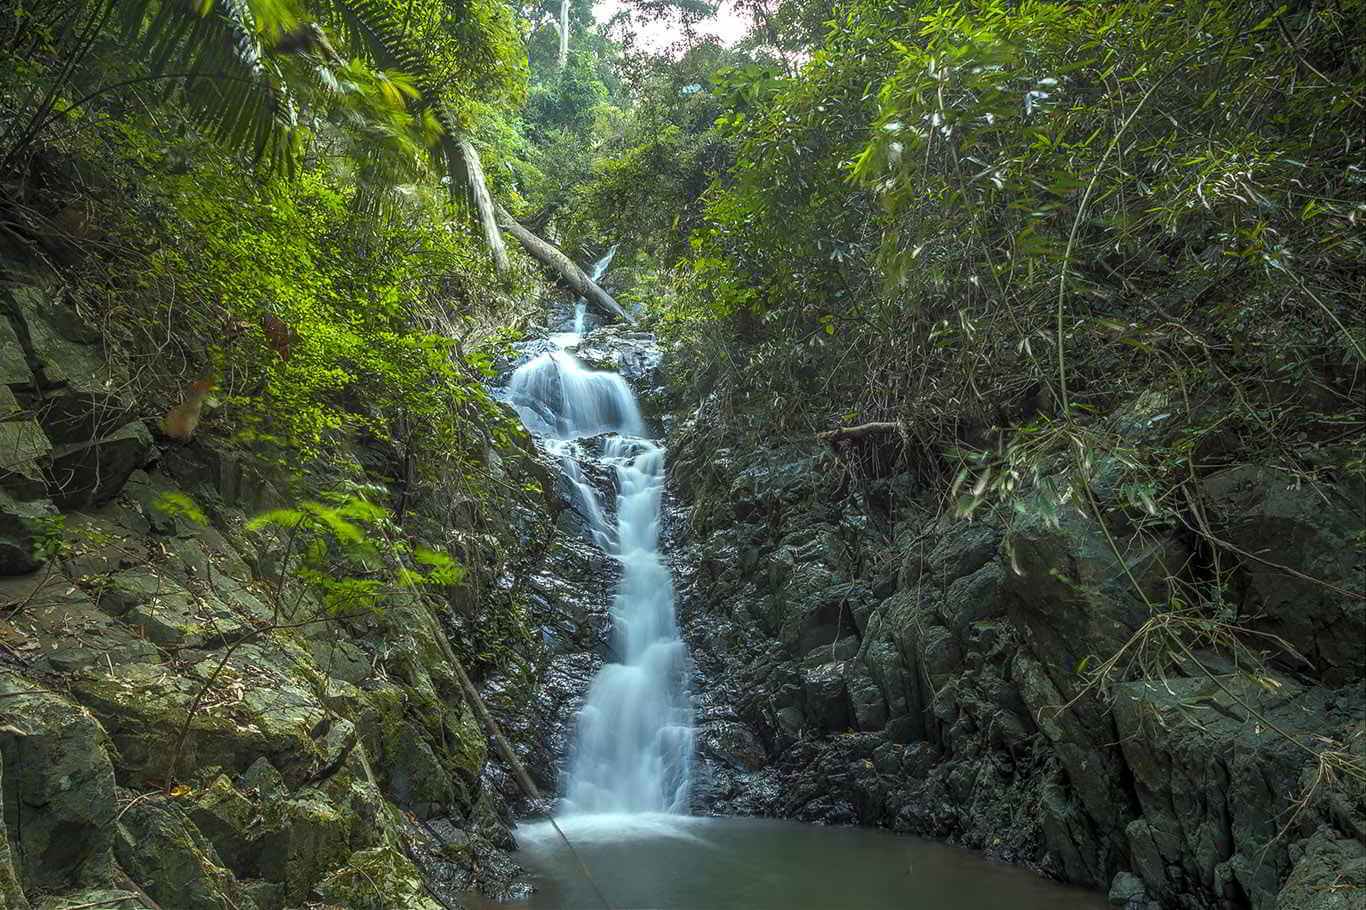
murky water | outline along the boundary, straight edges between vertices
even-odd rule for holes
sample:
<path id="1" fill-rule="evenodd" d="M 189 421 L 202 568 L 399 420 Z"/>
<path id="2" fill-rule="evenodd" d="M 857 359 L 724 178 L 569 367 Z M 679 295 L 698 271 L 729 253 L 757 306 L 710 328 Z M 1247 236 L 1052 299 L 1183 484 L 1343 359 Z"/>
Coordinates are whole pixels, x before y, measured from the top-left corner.
<path id="1" fill-rule="evenodd" d="M 1100 910 L 1108 906 L 1101 895 L 1049 882 L 1023 869 L 995 863 L 969 851 L 871 829 L 824 827 L 772 820 L 634 814 L 569 816 L 558 820 L 579 856 L 576 860 L 548 822 L 518 828 L 519 862 L 535 873 L 536 892 L 528 901 L 515 904 L 485 904 L 483 910 L 603 910 L 604 903 L 578 866 L 581 859 L 612 910 L 989 910 Z"/>

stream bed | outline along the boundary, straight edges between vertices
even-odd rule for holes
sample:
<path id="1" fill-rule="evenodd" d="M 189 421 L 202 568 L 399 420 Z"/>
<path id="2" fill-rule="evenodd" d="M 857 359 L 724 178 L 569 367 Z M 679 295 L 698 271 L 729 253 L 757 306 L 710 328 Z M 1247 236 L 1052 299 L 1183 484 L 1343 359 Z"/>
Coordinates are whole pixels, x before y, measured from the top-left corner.
<path id="1" fill-rule="evenodd" d="M 765 819 L 697 817 L 657 814 L 571 815 L 556 819 L 575 849 L 572 854 L 549 822 L 530 823 L 517 829 L 518 861 L 530 871 L 536 890 L 528 900 L 511 904 L 483 904 L 481 910 L 603 910 L 604 904 L 578 864 L 583 862 L 611 910 L 985 910 L 1002 906 L 1015 910 L 1101 910 L 1108 905 L 1101 895 L 1045 880 L 1024 869 L 993 862 L 967 850 L 866 828 L 826 827 Z"/>

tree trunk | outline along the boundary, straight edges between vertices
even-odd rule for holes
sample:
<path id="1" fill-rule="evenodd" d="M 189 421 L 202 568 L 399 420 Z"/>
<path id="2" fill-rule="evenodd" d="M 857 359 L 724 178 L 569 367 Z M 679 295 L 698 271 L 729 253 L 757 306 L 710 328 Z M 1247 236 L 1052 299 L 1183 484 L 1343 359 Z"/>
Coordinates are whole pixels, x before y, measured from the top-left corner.
<path id="1" fill-rule="evenodd" d="M 635 321 L 612 297 L 586 275 L 583 270 L 558 249 L 533 233 L 513 218 L 501 205 L 497 205 L 498 220 L 502 227 L 516 237 L 529 254 L 549 270 L 556 273 L 580 296 L 584 297 L 589 304 L 604 315 L 616 318 L 633 325 Z"/>
<path id="2" fill-rule="evenodd" d="M 561 0 L 559 19 L 559 39 L 558 70 L 563 71 L 567 64 L 569 37 L 569 0 Z"/>
<path id="3" fill-rule="evenodd" d="M 463 166 L 467 180 L 470 198 L 483 231 L 486 242 L 493 256 L 497 270 L 501 273 L 507 272 L 510 266 L 507 250 L 499 229 L 494 203 L 488 190 L 477 149 L 463 136 L 452 136 L 453 145 L 447 152 Z M 455 181 L 452 177 L 452 190 L 455 190 Z M 453 159 L 451 163 L 453 169 L 456 163 Z"/>

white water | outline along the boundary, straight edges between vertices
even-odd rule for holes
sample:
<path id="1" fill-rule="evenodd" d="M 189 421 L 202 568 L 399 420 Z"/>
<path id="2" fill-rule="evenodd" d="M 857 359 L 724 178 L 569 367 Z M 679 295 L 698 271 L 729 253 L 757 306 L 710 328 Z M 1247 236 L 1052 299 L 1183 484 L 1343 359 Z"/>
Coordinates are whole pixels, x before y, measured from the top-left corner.
<path id="1" fill-rule="evenodd" d="M 507 395 L 529 429 L 557 453 L 597 543 L 618 560 L 622 574 L 611 609 L 614 660 L 604 665 L 593 681 L 580 713 L 565 806 L 570 813 L 686 813 L 693 739 L 691 703 L 687 687 L 687 654 L 676 623 L 672 579 L 658 552 L 665 450 L 647 439 L 636 398 L 618 374 L 590 370 L 569 353 L 558 351 L 541 355 L 516 370 L 510 382 Z M 568 441 L 602 435 L 600 462 L 614 470 L 618 489 L 614 525 L 593 486 L 588 483 Z"/>

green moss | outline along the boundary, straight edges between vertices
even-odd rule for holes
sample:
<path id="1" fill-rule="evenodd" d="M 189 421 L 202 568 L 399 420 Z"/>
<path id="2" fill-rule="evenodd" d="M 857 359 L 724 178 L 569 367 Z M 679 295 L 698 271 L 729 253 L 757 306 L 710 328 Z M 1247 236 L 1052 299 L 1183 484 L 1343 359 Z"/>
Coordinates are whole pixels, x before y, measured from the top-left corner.
<path id="1" fill-rule="evenodd" d="M 358 852 L 352 855 L 346 865 L 323 882 L 318 889 L 324 900 L 349 910 L 388 910 L 401 906 L 407 910 L 440 910 L 439 905 L 432 901 L 424 889 L 420 872 L 396 847 L 386 846 Z"/>

